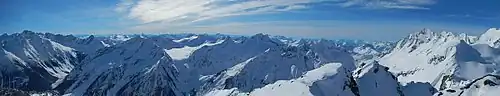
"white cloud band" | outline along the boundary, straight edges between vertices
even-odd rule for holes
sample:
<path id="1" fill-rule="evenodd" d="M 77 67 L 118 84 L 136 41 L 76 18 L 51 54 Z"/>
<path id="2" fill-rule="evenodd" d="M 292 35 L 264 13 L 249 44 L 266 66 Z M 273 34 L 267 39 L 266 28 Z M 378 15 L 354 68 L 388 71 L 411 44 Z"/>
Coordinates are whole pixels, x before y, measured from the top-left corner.
<path id="1" fill-rule="evenodd" d="M 137 1 L 123 0 L 117 6 L 116 10 L 119 12 L 127 12 L 129 18 L 136 19 L 143 23 L 160 22 L 191 22 L 205 20 L 219 17 L 260 14 L 289 11 L 308 8 L 307 4 L 311 4 L 323 2 L 337 3 L 344 7 L 356 7 L 354 6 L 373 8 L 409 9 L 429 9 L 421 6 L 434 4 L 435 0 L 141 0 Z"/>

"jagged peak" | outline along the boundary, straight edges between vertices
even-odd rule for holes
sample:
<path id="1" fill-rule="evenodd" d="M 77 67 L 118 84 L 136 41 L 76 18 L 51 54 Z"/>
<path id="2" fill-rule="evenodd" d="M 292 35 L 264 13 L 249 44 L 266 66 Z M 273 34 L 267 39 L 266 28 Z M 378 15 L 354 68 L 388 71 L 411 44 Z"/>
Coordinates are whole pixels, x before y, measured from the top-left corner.
<path id="1" fill-rule="evenodd" d="M 93 35 L 89 35 L 89 36 L 83 39 L 80 39 L 83 41 L 79 41 L 79 43 L 86 44 L 88 44 L 95 39 L 95 36 Z"/>
<path id="2" fill-rule="evenodd" d="M 420 34 L 434 34 L 434 33 L 431 29 L 425 28 L 422 29 L 422 30 L 417 33 Z"/>
<path id="3" fill-rule="evenodd" d="M 249 38 L 244 37 L 242 43 L 258 43 L 256 42 L 264 43 L 272 45 L 278 45 L 276 46 L 282 45 L 282 43 L 278 41 L 274 41 L 273 38 L 272 40 L 268 34 L 259 33 L 259 34 L 254 35 Z"/>
<path id="4" fill-rule="evenodd" d="M 454 33 L 452 32 L 446 31 L 442 31 L 438 33 L 436 32 L 431 31 L 433 30 L 428 29 L 424 29 L 420 31 L 412 34 L 410 34 L 408 38 L 413 39 L 417 39 L 426 40 L 442 38 L 452 37 L 456 37 Z"/>
<path id="5" fill-rule="evenodd" d="M 257 34 L 256 34 L 250 37 L 251 39 L 255 39 L 266 40 L 270 40 L 270 38 L 268 34 L 259 33 Z"/>
<path id="6" fill-rule="evenodd" d="M 450 37 L 450 36 L 455 37 L 455 34 L 451 32 L 447 31 L 442 31 L 440 34 L 441 36 Z"/>
<path id="7" fill-rule="evenodd" d="M 90 35 L 85 39 L 94 39 L 95 37 L 95 35 Z"/>
<path id="8" fill-rule="evenodd" d="M 224 40 L 223 44 L 224 43 L 230 43 L 228 42 L 229 40 L 231 44 L 232 43 L 234 43 L 234 38 L 233 38 L 229 36 L 224 36 L 219 39 L 220 40 Z"/>
<path id="9" fill-rule="evenodd" d="M 421 39 L 423 40 L 425 39 L 425 40 L 429 39 L 433 37 L 435 33 L 433 32 L 429 29 L 424 29 L 420 31 L 415 33 L 410 34 L 407 38 L 410 39 L 422 40 Z"/>
<path id="10" fill-rule="evenodd" d="M 11 36 L 15 38 L 22 39 L 26 39 L 41 38 L 54 39 L 52 40 L 57 39 L 54 41 L 62 40 L 60 41 L 72 39 L 74 39 L 78 38 L 72 35 L 66 35 L 53 33 L 45 32 L 46 33 L 37 32 L 26 30 L 25 30 L 19 33 L 15 33 L 8 35 L 10 34 L 4 34 L 1 36 L 7 37 Z"/>
<path id="11" fill-rule="evenodd" d="M 429 29 L 424 29 L 419 32 L 418 32 L 411 34 L 407 37 L 399 40 L 397 44 L 396 43 L 397 47 L 395 48 L 403 48 L 404 46 L 409 47 L 414 47 L 414 45 L 418 45 L 426 43 L 433 41 L 446 42 L 451 41 L 465 39 L 458 36 L 451 32 L 445 31 L 440 32 L 438 33 L 434 32 Z M 472 43 L 472 39 L 467 41 L 471 41 Z"/>
<path id="12" fill-rule="evenodd" d="M 32 31 L 26 30 L 24 30 L 20 33 L 15 33 L 10 35 L 12 36 L 24 38 L 31 38 L 37 36 L 35 37 L 39 37 L 39 34 L 42 34 L 40 33 L 36 33 Z"/>
<path id="13" fill-rule="evenodd" d="M 388 72 L 389 68 L 380 64 L 378 61 L 370 61 L 372 62 L 367 62 L 362 64 L 360 67 L 363 67 L 357 70 L 359 71 L 354 74 L 361 75 L 365 73 L 367 72 L 362 72 L 361 74 L 361 71 L 374 71 L 372 72 L 377 73 L 379 71 L 383 71 L 381 70 Z"/>
<path id="14" fill-rule="evenodd" d="M 24 30 L 20 33 L 25 34 L 37 34 L 35 32 L 28 30 Z"/>

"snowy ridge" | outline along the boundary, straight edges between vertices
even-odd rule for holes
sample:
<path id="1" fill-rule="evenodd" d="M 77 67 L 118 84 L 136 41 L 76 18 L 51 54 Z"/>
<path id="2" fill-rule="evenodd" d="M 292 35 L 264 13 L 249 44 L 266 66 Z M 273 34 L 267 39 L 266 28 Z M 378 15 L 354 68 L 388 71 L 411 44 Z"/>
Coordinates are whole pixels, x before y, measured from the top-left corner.
<path id="1" fill-rule="evenodd" d="M 242 92 L 237 90 L 237 88 L 228 89 L 211 91 L 204 96 L 232 96 L 236 95 L 247 96 L 308 96 L 326 96 L 330 95 L 349 96 L 356 96 L 355 91 L 350 90 L 350 87 L 343 83 L 347 82 L 351 82 L 349 78 L 349 72 L 343 68 L 343 64 L 337 63 L 328 63 L 316 69 L 309 71 L 303 75 L 299 78 L 290 80 L 280 80 L 273 83 L 267 85 L 261 88 L 258 88 L 251 92 Z"/>
<path id="2" fill-rule="evenodd" d="M 225 89 L 235 88 L 242 92 L 249 92 L 256 88 L 259 88 L 264 86 L 275 82 L 279 80 L 289 80 L 297 78 L 306 72 L 330 62 L 340 62 L 344 63 L 344 67 L 350 70 L 354 67 L 353 59 L 346 53 L 339 51 L 335 51 L 335 49 L 331 49 L 328 51 L 323 51 L 323 49 L 315 48 L 314 47 L 310 49 L 307 47 L 287 47 L 283 48 L 277 47 L 279 48 L 272 48 L 268 49 L 261 54 L 235 66 L 226 71 L 222 73 L 221 77 L 216 77 L 217 84 L 211 86 L 221 86 Z M 336 57 L 324 56 L 324 54 L 336 54 Z M 208 87 L 211 88 L 216 88 L 216 90 L 220 90 L 216 87 Z M 308 48 L 306 49 L 300 49 L 302 48 Z"/>
<path id="3" fill-rule="evenodd" d="M 47 38 L 42 34 L 36 33 L 29 31 L 23 31 L 25 32 L 8 35 L 2 35 L 0 39 L 2 47 L 0 53 L 0 65 L 2 68 L 0 77 L 1 77 L 2 87 L 13 88 L 19 88 L 25 90 L 35 90 L 39 91 L 46 90 L 50 89 L 58 85 L 57 81 L 63 78 L 73 69 L 74 65 L 79 64 L 81 54 L 72 48 L 62 45 Z"/>
<path id="4" fill-rule="evenodd" d="M 485 75 L 485 76 L 478 78 L 474 80 L 468 84 L 463 87 L 457 88 L 452 88 L 446 89 L 434 95 L 437 96 L 498 96 L 498 94 L 500 94 L 500 85 L 500 76 L 496 75 Z"/>
<path id="5" fill-rule="evenodd" d="M 137 37 L 129 40 L 120 45 L 102 49 L 94 55 L 88 57 L 82 61 L 85 65 L 83 65 L 77 69 L 76 69 L 66 78 L 66 82 L 73 83 L 66 92 L 70 93 L 73 95 L 140 95 L 165 94 L 181 94 L 176 92 L 175 85 L 172 84 L 174 79 L 170 74 L 175 71 L 169 70 L 170 68 L 171 60 L 164 50 L 154 43 L 154 41 L 143 38 Z M 149 82 L 149 80 L 159 80 L 156 82 Z M 163 90 L 154 90 L 156 89 L 165 89 Z"/>
<path id="6" fill-rule="evenodd" d="M 306 73 L 300 78 L 292 80 L 287 80 L 277 81 L 277 82 L 255 90 L 250 93 L 250 96 L 265 96 L 269 95 L 276 96 L 329 96 L 331 95 L 336 96 L 357 96 L 350 87 L 346 86 L 345 82 L 350 82 L 348 77 L 349 77 L 348 71 L 343 68 L 343 64 L 335 63 L 330 63 L 322 66 L 316 69 L 310 71 Z"/>
<path id="7" fill-rule="evenodd" d="M 399 80 L 403 84 L 411 82 L 429 82 L 436 88 L 441 90 L 452 87 L 463 86 L 474 79 L 487 74 L 497 74 L 498 70 L 496 55 L 491 55 L 496 53 L 496 49 L 492 48 L 493 46 L 482 45 L 481 39 L 476 42 L 473 36 L 468 36 L 463 34 L 457 36 L 449 32 L 436 33 L 424 28 L 424 30 L 411 35 L 406 38 L 399 41 L 393 51 L 381 59 L 381 63 L 389 67 L 391 72 L 395 72 Z M 490 34 L 489 31 L 484 34 Z"/>
<path id="8" fill-rule="evenodd" d="M 433 32 L 428 29 L 425 29 L 420 32 L 411 35 L 399 41 L 394 49 L 388 54 L 381 58 L 380 63 L 390 68 L 391 72 L 395 73 L 399 81 L 403 83 L 407 83 L 412 81 L 421 82 L 431 82 L 436 83 L 436 79 L 441 78 L 442 75 L 448 73 L 453 72 L 452 68 L 456 63 L 455 57 L 456 50 L 455 46 L 460 43 L 460 39 L 454 35 L 448 32 L 436 33 Z"/>
<path id="9" fill-rule="evenodd" d="M 477 40 L 477 44 L 486 44 L 495 48 L 499 48 L 500 46 L 500 29 L 494 28 L 490 28 L 492 29 L 487 30 L 485 33 L 480 36 L 478 42 Z"/>

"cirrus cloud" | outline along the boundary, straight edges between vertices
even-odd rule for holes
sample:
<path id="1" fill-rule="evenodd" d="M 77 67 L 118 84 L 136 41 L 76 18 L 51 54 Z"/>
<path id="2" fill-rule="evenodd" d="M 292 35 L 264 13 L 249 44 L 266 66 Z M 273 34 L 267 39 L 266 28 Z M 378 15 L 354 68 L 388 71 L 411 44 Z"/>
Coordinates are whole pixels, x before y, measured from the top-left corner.
<path id="1" fill-rule="evenodd" d="M 344 2 L 340 4 L 342 5 L 340 6 L 346 7 L 350 7 L 357 6 L 367 8 L 373 8 L 378 9 L 382 8 L 397 9 L 430 9 L 428 8 L 423 6 L 435 4 L 437 2 L 434 0 L 344 0 Z"/>
<path id="2" fill-rule="evenodd" d="M 206 20 L 210 19 L 230 16 L 253 15 L 257 14 L 276 13 L 309 8 L 309 5 L 317 3 L 333 3 L 342 7 L 355 7 L 374 8 L 378 9 L 382 8 L 397 9 L 429 9 L 422 6 L 435 4 L 435 0 L 140 0 L 136 1 L 130 0 L 122 0 L 117 6 L 116 10 L 119 12 L 126 12 L 128 18 L 139 20 L 142 23 L 165 22 L 177 22 L 186 23 Z"/>

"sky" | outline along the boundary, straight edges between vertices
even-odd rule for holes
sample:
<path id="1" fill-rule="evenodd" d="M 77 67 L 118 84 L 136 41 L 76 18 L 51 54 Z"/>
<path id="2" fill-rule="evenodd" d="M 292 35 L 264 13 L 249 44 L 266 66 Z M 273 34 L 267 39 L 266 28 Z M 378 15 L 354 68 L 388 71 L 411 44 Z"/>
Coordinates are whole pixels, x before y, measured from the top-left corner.
<path id="1" fill-rule="evenodd" d="M 446 31 L 478 35 L 490 28 L 500 28 L 500 0 L 0 0 L 0 33 L 14 33 L 29 30 L 37 32 L 47 32 L 65 34 L 153 34 L 204 33 L 213 34 L 218 33 L 234 35 L 251 35 L 259 33 L 292 37 L 309 38 L 374 40 L 378 41 L 387 40 L 397 40 L 411 33 L 427 28 L 437 32 Z"/>

